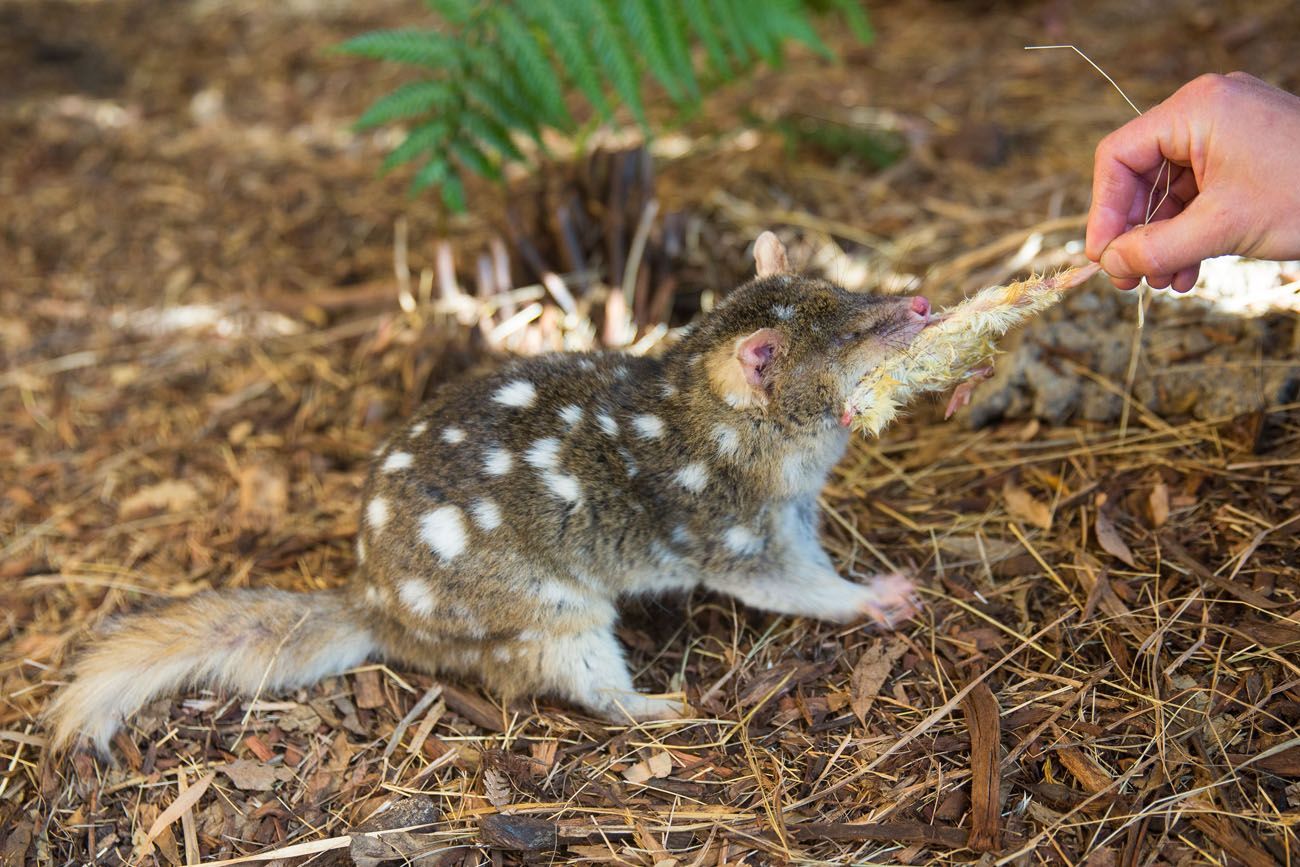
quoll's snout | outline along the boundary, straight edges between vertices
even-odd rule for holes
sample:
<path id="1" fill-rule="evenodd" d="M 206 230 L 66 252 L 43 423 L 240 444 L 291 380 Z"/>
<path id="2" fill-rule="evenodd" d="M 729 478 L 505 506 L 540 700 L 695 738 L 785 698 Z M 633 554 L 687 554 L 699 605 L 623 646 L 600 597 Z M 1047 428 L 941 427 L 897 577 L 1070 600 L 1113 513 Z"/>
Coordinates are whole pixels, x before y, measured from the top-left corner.
<path id="1" fill-rule="evenodd" d="M 918 295 L 913 297 L 910 302 L 910 310 L 916 315 L 928 323 L 930 319 L 931 307 L 930 302 L 923 296 Z"/>

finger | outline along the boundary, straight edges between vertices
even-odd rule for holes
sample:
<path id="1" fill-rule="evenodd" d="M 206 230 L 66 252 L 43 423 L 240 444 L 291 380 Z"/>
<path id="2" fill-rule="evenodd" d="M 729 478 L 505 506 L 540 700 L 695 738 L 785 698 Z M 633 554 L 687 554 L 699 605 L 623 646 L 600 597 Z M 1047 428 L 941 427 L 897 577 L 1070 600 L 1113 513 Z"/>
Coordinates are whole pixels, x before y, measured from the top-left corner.
<path id="1" fill-rule="evenodd" d="M 1182 293 L 1190 291 L 1195 285 L 1199 276 L 1199 265 L 1197 265 L 1179 270 L 1173 277 L 1172 287 L 1175 292 Z"/>
<path id="2" fill-rule="evenodd" d="M 1090 260 L 1097 261 L 1108 244 L 1123 232 L 1128 224 L 1141 221 L 1142 215 L 1137 209 L 1137 203 L 1143 197 L 1144 185 L 1138 174 L 1129 168 L 1102 155 L 1102 147 L 1099 146 L 1094 165 L 1092 196 L 1085 236 L 1085 253 Z"/>
<path id="3" fill-rule="evenodd" d="M 1146 275 L 1167 275 L 1197 265 L 1204 259 L 1225 253 L 1231 248 L 1231 239 L 1225 236 L 1226 221 L 1216 208 L 1203 197 L 1199 197 L 1178 216 L 1135 228 L 1114 239 L 1103 252 L 1099 260 L 1103 268 L 1111 277 L 1136 278 Z"/>
<path id="4" fill-rule="evenodd" d="M 1210 77 L 1187 84 L 1164 102 L 1108 135 L 1099 143 L 1094 158 L 1093 196 L 1086 236 L 1085 253 L 1096 262 L 1107 245 L 1122 233 L 1122 225 L 1143 179 L 1155 180 L 1152 175 L 1166 161 L 1186 166 L 1192 163 L 1192 136 L 1189 131 L 1187 105 L 1203 98 Z"/>
<path id="5" fill-rule="evenodd" d="M 1163 290 L 1169 287 L 1173 279 L 1173 275 L 1158 275 L 1146 278 L 1148 284 L 1151 288 Z"/>
<path id="6" fill-rule="evenodd" d="M 1110 277 L 1112 284 L 1118 289 L 1122 291 L 1130 291 L 1136 288 L 1140 281 L 1138 278 L 1122 278 Z"/>

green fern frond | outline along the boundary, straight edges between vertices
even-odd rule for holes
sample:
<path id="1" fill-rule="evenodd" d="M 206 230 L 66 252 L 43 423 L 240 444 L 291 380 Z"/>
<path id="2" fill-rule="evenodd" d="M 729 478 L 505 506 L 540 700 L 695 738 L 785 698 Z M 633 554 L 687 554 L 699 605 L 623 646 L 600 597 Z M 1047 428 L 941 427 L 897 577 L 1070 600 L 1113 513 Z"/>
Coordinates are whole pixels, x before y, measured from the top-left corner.
<path id="1" fill-rule="evenodd" d="M 381 168 L 381 172 L 390 171 L 398 165 L 412 160 L 426 153 L 436 153 L 444 144 L 451 130 L 450 126 L 443 118 L 419 126 L 412 130 L 401 143 L 389 153 Z"/>
<path id="2" fill-rule="evenodd" d="M 442 186 L 451 176 L 451 167 L 447 160 L 438 154 L 430 157 L 423 167 L 415 174 L 411 186 L 412 193 L 416 193 L 435 185 Z"/>
<path id="3" fill-rule="evenodd" d="M 669 0 L 647 0 L 653 10 L 650 21 L 657 26 L 659 39 L 662 43 L 672 66 L 677 72 L 685 88 L 688 103 L 698 102 L 701 94 L 694 70 L 688 42 L 689 27 L 682 6 L 691 4 L 674 3 Z"/>
<path id="4" fill-rule="evenodd" d="M 716 15 L 711 12 L 711 4 L 705 0 L 700 2 L 680 4 L 685 18 L 689 21 L 691 30 L 704 46 L 707 53 L 715 76 L 721 80 L 729 79 L 733 73 L 731 63 L 718 35 L 718 27 Z"/>
<path id="5" fill-rule="evenodd" d="M 685 101 L 685 95 L 679 83 L 677 70 L 669 56 L 661 36 L 661 22 L 655 21 L 657 5 L 647 0 L 620 0 L 619 5 L 619 19 L 632 45 L 639 47 L 649 72 L 662 84 L 672 101 L 680 104 Z"/>
<path id="6" fill-rule="evenodd" d="M 554 67 L 522 18 L 510 7 L 498 7 L 494 22 L 497 28 L 503 62 L 513 67 L 523 85 L 536 99 L 535 104 L 543 120 L 556 128 L 565 129 L 572 125 L 572 119 L 567 110 L 560 81 Z"/>
<path id="7" fill-rule="evenodd" d="M 480 150 L 476 142 L 461 137 L 452 141 L 450 145 L 451 152 L 463 166 L 480 175 L 495 180 L 500 179 L 500 170 L 496 163 Z"/>
<path id="8" fill-rule="evenodd" d="M 406 84 L 375 102 L 355 123 L 357 129 L 367 129 L 395 121 L 419 116 L 431 112 L 439 113 L 454 97 L 445 81 L 420 81 Z"/>
<path id="9" fill-rule="evenodd" d="M 608 118 L 613 112 L 605 96 L 601 75 L 592 61 L 585 45 L 575 26 L 566 4 L 558 2 L 540 2 L 523 5 L 522 10 L 532 25 L 545 32 L 549 37 L 552 50 L 559 59 L 572 84 L 577 87 L 595 108 L 600 116 Z"/>
<path id="10" fill-rule="evenodd" d="M 862 43 L 869 43 L 874 40 L 875 34 L 862 4 L 861 0 L 829 0 L 831 7 L 843 15 L 855 38 Z"/>
<path id="11" fill-rule="evenodd" d="M 728 0 L 740 35 L 750 49 L 771 66 L 777 67 L 781 64 L 780 39 L 776 24 L 778 0 L 768 0 L 762 3 L 751 3 L 746 0 Z"/>
<path id="12" fill-rule="evenodd" d="M 628 52 L 623 40 L 623 34 L 605 0 L 571 0 L 574 12 L 579 15 L 587 27 L 591 48 L 600 67 L 605 71 L 615 91 L 643 127 L 648 126 L 640 93 L 640 87 L 634 55 Z"/>
<path id="13" fill-rule="evenodd" d="M 701 3 L 709 7 L 714 19 L 718 21 L 729 51 L 739 69 L 743 70 L 749 67 L 753 57 L 747 47 L 747 43 L 732 0 L 701 0 Z"/>
<path id="14" fill-rule="evenodd" d="M 455 26 L 462 27 L 469 23 L 478 5 L 476 0 L 425 0 L 425 4 L 433 11 Z"/>
<path id="15" fill-rule="evenodd" d="M 343 53 L 383 60 L 427 66 L 437 68 L 445 66 L 455 60 L 455 48 L 444 35 L 435 31 L 406 29 L 368 32 L 348 40 L 338 46 L 337 50 Z"/>
<path id="16" fill-rule="evenodd" d="M 859 0 L 496 0 L 424 0 L 441 25 L 439 30 L 399 29 L 361 34 L 336 48 L 347 54 L 414 65 L 426 69 L 425 78 L 403 85 L 375 102 L 356 122 L 360 130 L 398 121 L 413 124 L 408 134 L 383 162 L 383 171 L 408 162 L 420 163 L 411 183 L 414 191 L 437 186 L 448 209 L 463 210 L 465 173 L 500 179 L 505 163 L 528 161 L 518 142 L 527 135 L 545 155 L 544 129 L 570 134 L 577 130 L 570 97 L 579 94 L 598 120 L 610 121 L 621 106 L 648 132 L 644 83 L 656 81 L 680 113 L 688 111 L 709 91 L 742 75 L 760 61 L 779 67 L 787 43 L 800 42 L 827 58 L 834 58 L 812 24 L 815 15 L 827 11 L 842 18 L 857 38 L 867 42 L 873 33 Z M 693 48 L 702 45 L 698 61 Z"/>

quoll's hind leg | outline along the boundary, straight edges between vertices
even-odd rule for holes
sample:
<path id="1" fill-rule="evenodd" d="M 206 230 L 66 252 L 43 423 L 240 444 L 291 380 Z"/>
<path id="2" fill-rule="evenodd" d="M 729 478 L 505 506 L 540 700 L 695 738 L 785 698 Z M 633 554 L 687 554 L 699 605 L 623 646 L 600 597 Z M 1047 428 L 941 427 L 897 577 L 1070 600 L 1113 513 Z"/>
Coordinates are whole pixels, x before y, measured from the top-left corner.
<path id="1" fill-rule="evenodd" d="M 515 678 L 524 677 L 528 682 L 514 684 L 522 692 L 552 694 L 572 702 L 610 720 L 620 722 L 681 718 L 685 710 L 680 700 L 646 695 L 636 691 L 624 657 L 623 650 L 612 631 L 612 622 L 577 632 L 541 636 L 516 643 L 513 654 L 518 663 L 513 672 Z"/>
<path id="2" fill-rule="evenodd" d="M 891 628 L 919 611 L 915 588 L 909 579 L 897 573 L 874 576 L 861 584 L 846 580 L 831 570 L 810 566 L 807 571 L 792 570 L 781 574 L 731 576 L 706 581 L 711 588 L 733 596 L 750 606 L 778 613 L 844 622 L 867 618 Z"/>

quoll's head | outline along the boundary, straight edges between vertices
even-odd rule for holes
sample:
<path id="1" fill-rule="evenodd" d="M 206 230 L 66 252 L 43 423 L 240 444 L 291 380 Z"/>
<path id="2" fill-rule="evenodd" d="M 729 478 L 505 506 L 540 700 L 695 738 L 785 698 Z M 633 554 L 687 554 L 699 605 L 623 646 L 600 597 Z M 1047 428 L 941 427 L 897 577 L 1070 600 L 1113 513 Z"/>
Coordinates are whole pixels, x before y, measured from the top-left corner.
<path id="1" fill-rule="evenodd" d="M 785 248 L 772 232 L 764 232 L 755 242 L 756 278 L 730 294 L 677 348 L 695 364 L 703 365 L 713 394 L 736 411 L 804 424 L 821 423 L 839 424 L 846 397 L 869 371 L 905 351 L 931 320 L 930 303 L 922 296 L 886 296 L 852 293 L 826 280 L 791 273 Z"/>

